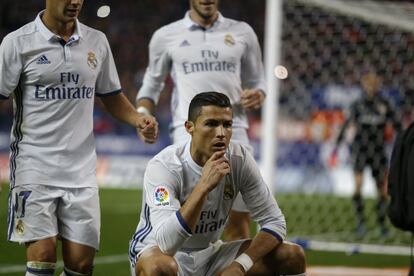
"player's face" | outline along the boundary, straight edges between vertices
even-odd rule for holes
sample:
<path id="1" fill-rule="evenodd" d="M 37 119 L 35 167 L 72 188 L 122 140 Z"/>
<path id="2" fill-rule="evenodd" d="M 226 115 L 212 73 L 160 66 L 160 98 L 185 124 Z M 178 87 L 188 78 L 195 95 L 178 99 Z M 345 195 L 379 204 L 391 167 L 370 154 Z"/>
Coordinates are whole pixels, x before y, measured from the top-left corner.
<path id="1" fill-rule="evenodd" d="M 373 97 L 378 91 L 380 88 L 381 82 L 379 77 L 374 74 L 368 74 L 363 77 L 361 82 L 363 89 L 369 97 Z"/>
<path id="2" fill-rule="evenodd" d="M 52 18 L 59 22 L 65 23 L 72 22 L 78 17 L 81 10 L 83 4 L 83 0 L 47 0 L 46 3 L 46 10 L 51 14 Z"/>
<path id="3" fill-rule="evenodd" d="M 213 153 L 217 151 L 222 151 L 227 149 L 232 135 L 233 114 L 232 109 L 228 107 L 226 108 L 214 106 L 202 106 L 201 113 L 197 118 L 195 123 L 191 123 L 191 127 L 186 129 L 192 136 L 191 152 L 193 152 L 197 155 L 192 157 L 199 161 L 202 165 L 206 160 L 210 158 Z"/>
<path id="4" fill-rule="evenodd" d="M 213 18 L 216 16 L 218 9 L 219 0 L 190 0 L 190 4 L 191 12 L 197 16 L 203 18 L 204 20 L 208 20 Z"/>

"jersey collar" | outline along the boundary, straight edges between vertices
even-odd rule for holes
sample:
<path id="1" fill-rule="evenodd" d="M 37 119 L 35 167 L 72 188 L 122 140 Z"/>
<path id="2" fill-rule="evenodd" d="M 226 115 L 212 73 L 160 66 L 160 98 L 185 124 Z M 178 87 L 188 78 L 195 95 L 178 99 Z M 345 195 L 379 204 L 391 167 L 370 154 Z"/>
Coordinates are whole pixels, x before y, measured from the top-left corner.
<path id="1" fill-rule="evenodd" d="M 191 30 L 197 29 L 204 28 L 197 23 L 193 21 L 190 17 L 190 11 L 187 11 L 184 17 L 183 22 L 186 27 Z M 224 18 L 220 12 L 218 12 L 218 17 L 217 19 L 209 29 L 211 29 L 223 22 L 225 18 Z"/>
<path id="2" fill-rule="evenodd" d="M 59 41 L 61 38 L 57 35 L 52 32 L 46 27 L 41 19 L 41 17 L 44 12 L 44 10 L 37 15 L 37 16 L 35 20 L 35 24 L 37 28 L 44 38 L 49 41 L 53 39 Z M 77 40 L 81 37 L 81 33 L 80 24 L 78 20 L 79 19 L 76 19 L 74 32 L 70 38 L 68 42 L 72 42 Z"/>
<path id="3" fill-rule="evenodd" d="M 193 159 L 191 155 L 191 150 L 190 152 L 191 146 L 191 139 L 189 139 L 186 144 L 185 147 L 185 158 L 191 169 L 197 174 L 201 176 L 202 172 L 202 167 L 197 164 Z"/>

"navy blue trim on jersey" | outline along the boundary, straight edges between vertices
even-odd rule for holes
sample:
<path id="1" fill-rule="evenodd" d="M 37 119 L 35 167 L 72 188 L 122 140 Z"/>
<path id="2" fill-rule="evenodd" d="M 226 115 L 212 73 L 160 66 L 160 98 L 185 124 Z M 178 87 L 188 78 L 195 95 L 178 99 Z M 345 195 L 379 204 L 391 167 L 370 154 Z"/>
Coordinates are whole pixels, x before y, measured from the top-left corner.
<path id="1" fill-rule="evenodd" d="M 120 89 L 110 92 L 102 94 L 98 93 L 94 94 L 98 97 L 105 97 L 114 95 L 122 93 L 122 89 Z"/>
<path id="2" fill-rule="evenodd" d="M 15 96 L 16 110 L 14 114 L 15 120 L 15 124 L 13 129 L 14 141 L 10 145 L 11 152 L 10 161 L 10 185 L 11 189 L 14 188 L 15 184 L 16 163 L 16 159 L 19 153 L 19 144 L 23 138 L 23 134 L 21 129 L 23 121 L 23 102 L 22 89 L 18 86 L 15 92 Z"/>
<path id="3" fill-rule="evenodd" d="M 129 253 L 131 261 L 134 262 L 136 256 L 138 252 L 135 249 L 135 247 L 138 242 L 142 242 L 148 235 L 151 231 L 152 230 L 152 226 L 150 220 L 150 210 L 149 206 L 145 203 L 144 210 L 144 217 L 146 221 L 146 222 L 145 226 L 135 233 L 132 239 L 130 246 Z"/>
<path id="4" fill-rule="evenodd" d="M 277 233 L 272 230 L 265 228 L 261 228 L 260 232 L 261 231 L 268 233 L 272 235 L 276 238 L 281 242 L 283 242 L 283 238 Z"/>
<path id="5" fill-rule="evenodd" d="M 63 48 L 67 43 L 63 38 L 59 38 L 58 41 Z"/>
<path id="6" fill-rule="evenodd" d="M 55 271 L 56 270 L 52 268 L 42 269 L 26 267 L 26 271 L 31 273 L 35 275 L 53 275 Z"/>
<path id="7" fill-rule="evenodd" d="M 7 237 L 8 241 L 10 241 L 13 230 L 14 224 L 14 207 L 12 203 L 12 190 L 9 191 L 8 206 L 8 230 Z"/>
<path id="8" fill-rule="evenodd" d="M 177 211 L 176 214 L 178 220 L 180 224 L 188 234 L 192 235 L 192 231 L 191 230 L 188 226 L 184 219 L 179 211 Z"/>
<path id="9" fill-rule="evenodd" d="M 0 95 L 0 100 L 6 100 L 10 98 L 1 94 Z"/>

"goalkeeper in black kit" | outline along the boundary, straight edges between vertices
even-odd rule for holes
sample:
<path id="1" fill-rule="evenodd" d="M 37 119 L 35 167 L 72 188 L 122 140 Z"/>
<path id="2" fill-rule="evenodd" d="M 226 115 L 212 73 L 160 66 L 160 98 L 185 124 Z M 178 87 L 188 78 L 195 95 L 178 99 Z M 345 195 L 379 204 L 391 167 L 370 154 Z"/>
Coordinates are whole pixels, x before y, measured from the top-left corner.
<path id="1" fill-rule="evenodd" d="M 366 231 L 364 212 L 364 203 L 361 194 L 363 178 L 363 172 L 366 167 L 370 167 L 374 179 L 378 190 L 378 200 L 376 205 L 377 219 L 380 229 L 380 234 L 387 237 L 388 231 L 385 223 L 387 202 L 387 182 L 388 164 L 387 155 L 385 149 L 385 136 L 386 128 L 390 123 L 396 132 L 401 129 L 401 125 L 397 118 L 396 114 L 392 109 L 390 103 L 378 94 L 381 84 L 381 79 L 374 73 L 371 72 L 364 75 L 361 80 L 362 88 L 364 92 L 364 96 L 352 104 L 350 109 L 350 113 L 340 131 L 333 154 L 333 158 L 336 155 L 337 149 L 344 136 L 345 131 L 352 122 L 355 126 L 355 136 L 351 146 L 351 153 L 355 182 L 355 188 L 352 199 L 356 211 L 357 227 L 357 236 L 362 237 Z"/>

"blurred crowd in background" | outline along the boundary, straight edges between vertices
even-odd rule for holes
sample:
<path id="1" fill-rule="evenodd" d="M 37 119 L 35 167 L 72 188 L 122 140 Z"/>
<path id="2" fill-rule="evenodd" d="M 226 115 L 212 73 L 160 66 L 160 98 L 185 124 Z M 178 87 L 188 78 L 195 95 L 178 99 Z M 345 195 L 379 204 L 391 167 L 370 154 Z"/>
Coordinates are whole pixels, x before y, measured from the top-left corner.
<path id="1" fill-rule="evenodd" d="M 124 92 L 131 102 L 135 103 L 135 98 L 143 77 L 148 61 L 148 45 L 153 32 L 162 26 L 182 18 L 189 7 L 188 1 L 146 0 L 142 1 L 130 0 L 110 0 L 85 1 L 80 17 L 81 22 L 104 32 L 107 36 L 110 43 Z M 44 8 L 44 0 L 16 1 L 2 0 L 0 4 L 0 41 L 8 33 L 17 29 L 35 18 L 38 12 Z M 246 1 L 238 0 L 236 1 L 223 1 L 220 8 L 225 16 L 242 20 L 249 22 L 258 33 L 261 41 L 263 37 L 264 11 L 264 1 Z M 136 133 L 130 127 L 116 122 L 104 113 L 98 99 L 95 114 L 95 131 L 97 135 L 106 133 L 127 134 Z M 169 100 L 171 89 L 171 81 L 167 79 L 167 85 L 157 109 L 157 116 L 161 125 L 162 133 L 161 139 L 168 140 L 169 107 Z M 11 100 L 8 105 L 0 110 L 0 131 L 9 131 L 12 121 Z M 112 10 L 107 18 L 98 18 L 97 11 L 101 5 L 109 5 Z"/>
<path id="2" fill-rule="evenodd" d="M 281 129 L 286 123 L 299 122 L 300 127 L 305 127 L 305 134 L 298 137 L 291 133 L 279 133 L 280 140 L 321 141 L 330 140 L 335 134 L 335 130 L 343 121 L 342 111 L 361 95 L 359 87 L 360 76 L 363 72 L 374 68 L 383 79 L 382 94 L 389 99 L 405 121 L 410 121 L 412 116 L 414 81 L 412 77 L 414 73 L 414 35 L 400 29 L 366 22 L 355 18 L 333 13 L 294 1 L 283 1 L 282 58 L 281 63 L 289 70 L 289 77 L 281 82 L 279 115 Z M 124 92 L 133 103 L 143 77 L 148 60 L 148 43 L 154 31 L 160 27 L 183 17 L 188 8 L 188 1 L 149 0 L 85 1 L 80 18 L 82 22 L 104 32 L 108 37 L 116 63 Z M 31 21 L 44 6 L 44 0 L 17 1 L 11 0 L 2 0 L 0 4 L 0 39 L 10 32 Z M 253 27 L 263 48 L 265 13 L 265 1 L 249 0 L 221 0 L 220 9 L 224 16 L 245 21 Z M 114 122 L 102 109 L 98 100 L 95 112 L 95 134 L 135 134 L 134 130 L 127 126 Z M 171 80 L 167 80 L 167 84 L 157 110 L 161 131 L 161 140 L 169 144 L 168 125 L 170 118 L 169 100 L 172 84 Z M 11 101 L 0 111 L 0 131 L 9 131 L 12 122 Z M 260 111 L 250 114 L 251 126 L 250 135 L 253 140 L 259 141 L 260 133 Z M 101 5 L 108 5 L 112 8 L 107 18 L 98 18 L 97 11 Z"/>

